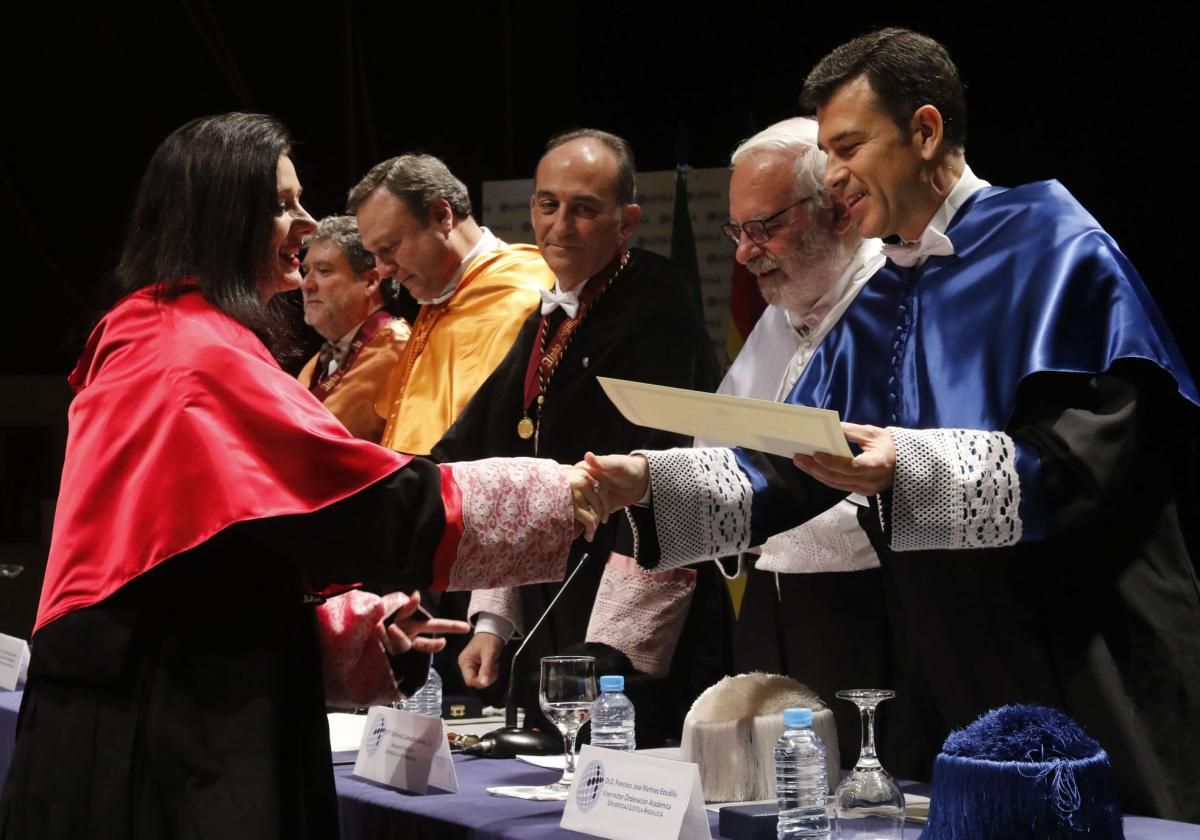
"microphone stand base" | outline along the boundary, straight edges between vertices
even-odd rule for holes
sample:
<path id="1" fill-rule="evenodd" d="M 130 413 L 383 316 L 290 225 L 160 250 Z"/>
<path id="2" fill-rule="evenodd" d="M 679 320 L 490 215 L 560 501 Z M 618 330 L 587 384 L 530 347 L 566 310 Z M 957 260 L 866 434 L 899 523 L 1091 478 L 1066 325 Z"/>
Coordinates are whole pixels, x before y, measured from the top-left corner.
<path id="1" fill-rule="evenodd" d="M 467 754 L 491 758 L 512 758 L 519 754 L 526 755 L 555 755 L 563 753 L 563 738 L 559 735 L 513 727 L 503 727 L 483 735 L 479 743 L 462 751 Z"/>

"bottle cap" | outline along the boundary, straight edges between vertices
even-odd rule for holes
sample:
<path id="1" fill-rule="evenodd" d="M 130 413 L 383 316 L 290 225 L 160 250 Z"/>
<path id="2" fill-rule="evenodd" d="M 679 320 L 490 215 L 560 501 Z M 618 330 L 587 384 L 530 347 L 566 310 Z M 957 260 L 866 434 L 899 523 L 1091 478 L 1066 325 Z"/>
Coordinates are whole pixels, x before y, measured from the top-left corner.
<path id="1" fill-rule="evenodd" d="M 606 675 L 600 677 L 600 690 L 603 692 L 621 692 L 624 688 L 624 677 L 620 675 Z"/>
<path id="2" fill-rule="evenodd" d="M 811 727 L 812 723 L 812 710 L 809 708 L 789 708 L 784 711 L 783 716 L 784 724 L 785 728 L 806 727 Z"/>

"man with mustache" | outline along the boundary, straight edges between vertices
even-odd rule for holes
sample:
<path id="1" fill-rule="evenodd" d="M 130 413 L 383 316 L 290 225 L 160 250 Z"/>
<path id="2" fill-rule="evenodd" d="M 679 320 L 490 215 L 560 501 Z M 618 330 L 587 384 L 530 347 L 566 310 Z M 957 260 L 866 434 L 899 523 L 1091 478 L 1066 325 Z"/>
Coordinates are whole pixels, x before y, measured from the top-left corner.
<path id="1" fill-rule="evenodd" d="M 721 228 L 737 246 L 736 259 L 752 272 L 768 305 L 720 386 L 717 393 L 783 402 L 799 380 L 818 345 L 884 261 L 880 240 L 861 236 L 824 189 L 825 154 L 817 148 L 817 121 L 799 116 L 773 125 L 740 144 L 731 156 L 730 222 Z M 885 636 L 879 561 L 857 516 L 867 499 L 846 500 L 811 521 L 768 540 L 757 555 L 746 554 L 746 587 L 735 630 L 735 671 L 760 671 L 792 675 L 831 703 L 836 690 L 852 685 L 887 684 L 884 670 Z M 860 742 L 859 722 L 850 715 L 837 716 L 842 761 L 852 763 Z M 853 609 L 861 615 L 851 628 L 845 625 L 845 614 Z"/>

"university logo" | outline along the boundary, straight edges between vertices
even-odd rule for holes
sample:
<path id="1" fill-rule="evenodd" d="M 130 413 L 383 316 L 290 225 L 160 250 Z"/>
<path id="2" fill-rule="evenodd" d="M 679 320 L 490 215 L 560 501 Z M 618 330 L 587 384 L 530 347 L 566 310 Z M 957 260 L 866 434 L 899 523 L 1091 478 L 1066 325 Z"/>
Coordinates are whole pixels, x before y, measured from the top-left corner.
<path id="1" fill-rule="evenodd" d="M 388 731 L 384 716 L 378 712 L 368 725 L 367 736 L 365 740 L 365 745 L 368 757 L 373 756 L 383 741 Z"/>
<path id="2" fill-rule="evenodd" d="M 576 790 L 576 804 L 581 812 L 586 813 L 592 809 L 599 801 L 605 782 L 605 773 L 603 764 L 598 760 L 592 759 L 584 770 Z"/>

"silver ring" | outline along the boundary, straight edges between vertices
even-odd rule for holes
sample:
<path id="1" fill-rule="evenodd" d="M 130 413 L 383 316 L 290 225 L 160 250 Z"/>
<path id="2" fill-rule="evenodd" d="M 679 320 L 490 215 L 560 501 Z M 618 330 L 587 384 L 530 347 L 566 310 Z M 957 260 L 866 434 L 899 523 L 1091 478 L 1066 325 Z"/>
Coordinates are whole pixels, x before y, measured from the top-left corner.
<path id="1" fill-rule="evenodd" d="M 601 484 L 597 483 L 592 486 L 593 493 L 599 494 L 602 492 L 602 488 Z"/>

